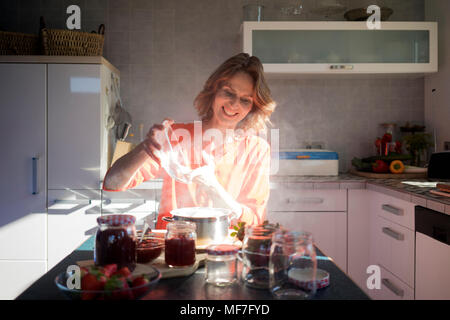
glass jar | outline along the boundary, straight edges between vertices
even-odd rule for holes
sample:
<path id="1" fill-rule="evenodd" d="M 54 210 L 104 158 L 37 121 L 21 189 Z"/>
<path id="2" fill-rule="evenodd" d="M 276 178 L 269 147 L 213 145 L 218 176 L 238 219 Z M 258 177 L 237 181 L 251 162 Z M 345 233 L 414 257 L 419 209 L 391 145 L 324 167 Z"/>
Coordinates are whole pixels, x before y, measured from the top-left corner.
<path id="1" fill-rule="evenodd" d="M 245 229 L 245 234 L 242 247 L 242 280 L 247 286 L 255 288 L 265 289 L 269 288 L 269 264 L 270 250 L 272 242 L 272 235 L 277 229 L 276 227 L 268 226 L 247 226 Z"/>
<path id="2" fill-rule="evenodd" d="M 308 299 L 314 296 L 317 288 L 316 276 L 317 268 L 316 254 L 314 248 L 312 234 L 307 232 L 299 232 L 283 230 L 279 230 L 273 234 L 273 239 L 270 254 L 269 268 L 270 282 L 270 289 L 275 299 Z"/>
<path id="3" fill-rule="evenodd" d="M 233 284 L 237 278 L 236 273 L 237 275 L 236 268 L 237 268 L 236 259 L 239 248 L 236 246 L 229 244 L 217 244 L 208 246 L 206 250 L 206 282 L 218 286 L 225 286 Z"/>
<path id="4" fill-rule="evenodd" d="M 118 268 L 127 267 L 132 271 L 136 265 L 136 248 L 137 240 L 135 224 L 135 217 L 131 215 L 108 215 L 97 218 L 97 221 L 99 226 L 96 233 L 94 255 L 94 260 L 96 265 L 118 264 Z"/>
<path id="5" fill-rule="evenodd" d="M 196 248 L 196 227 L 195 223 L 184 221 L 175 221 L 167 224 L 167 232 L 165 238 L 165 262 L 170 267 L 186 267 L 194 265 L 196 258 L 195 254 Z"/>

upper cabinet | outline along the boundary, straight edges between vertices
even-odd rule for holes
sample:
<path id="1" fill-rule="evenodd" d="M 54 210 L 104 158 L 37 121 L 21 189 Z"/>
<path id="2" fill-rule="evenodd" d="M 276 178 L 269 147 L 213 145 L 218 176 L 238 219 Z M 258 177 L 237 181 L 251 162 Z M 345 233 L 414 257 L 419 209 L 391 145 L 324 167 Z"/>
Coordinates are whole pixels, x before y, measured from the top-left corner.
<path id="1" fill-rule="evenodd" d="M 381 29 L 368 29 L 366 22 L 329 21 L 311 22 L 287 22 L 271 21 L 269 22 L 244 22 L 242 28 L 243 51 L 259 58 L 263 62 L 265 73 L 280 74 L 367 74 L 400 73 L 426 73 L 437 72 L 438 68 L 437 22 L 381 22 Z"/>

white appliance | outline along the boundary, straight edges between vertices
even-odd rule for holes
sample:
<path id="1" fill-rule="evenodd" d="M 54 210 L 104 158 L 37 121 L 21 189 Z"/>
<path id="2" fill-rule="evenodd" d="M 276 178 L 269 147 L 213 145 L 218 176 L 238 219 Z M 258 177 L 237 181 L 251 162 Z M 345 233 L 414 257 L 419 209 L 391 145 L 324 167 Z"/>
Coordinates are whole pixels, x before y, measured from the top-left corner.
<path id="1" fill-rule="evenodd" d="M 415 213 L 416 247 L 415 294 L 415 300 L 450 300 L 450 215 L 428 209 L 420 206 L 416 206 Z"/>
<path id="2" fill-rule="evenodd" d="M 332 151 L 320 149 L 298 149 L 296 150 L 285 150 L 272 154 L 272 173 L 276 175 L 285 176 L 299 175 L 302 176 L 338 176 L 339 158 L 337 153 Z"/>

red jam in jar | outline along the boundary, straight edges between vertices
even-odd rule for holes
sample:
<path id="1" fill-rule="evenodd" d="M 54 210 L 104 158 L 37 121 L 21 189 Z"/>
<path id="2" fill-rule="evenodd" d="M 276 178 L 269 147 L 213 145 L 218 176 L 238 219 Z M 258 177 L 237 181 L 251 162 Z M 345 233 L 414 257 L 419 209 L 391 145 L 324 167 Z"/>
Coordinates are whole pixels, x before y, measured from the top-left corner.
<path id="1" fill-rule="evenodd" d="M 94 260 L 96 265 L 117 264 L 119 269 L 126 266 L 131 270 L 134 270 L 136 263 L 136 247 L 137 241 L 135 224 L 135 217 L 131 215 L 108 215 L 97 218 L 97 220 L 99 227 L 96 234 L 94 254 Z"/>
<path id="2" fill-rule="evenodd" d="M 192 266 L 196 261 L 195 252 L 196 248 L 195 244 L 196 240 L 195 224 L 190 222 L 182 221 L 177 221 L 167 224 L 167 231 L 165 241 L 165 263 L 171 267 L 183 267 Z"/>

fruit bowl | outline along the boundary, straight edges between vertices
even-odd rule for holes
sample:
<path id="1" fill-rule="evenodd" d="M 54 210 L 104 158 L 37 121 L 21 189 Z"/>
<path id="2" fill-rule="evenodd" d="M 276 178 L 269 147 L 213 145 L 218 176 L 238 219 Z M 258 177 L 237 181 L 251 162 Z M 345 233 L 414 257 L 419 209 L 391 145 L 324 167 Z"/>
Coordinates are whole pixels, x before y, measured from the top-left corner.
<path id="1" fill-rule="evenodd" d="M 137 256 L 137 263 L 149 263 L 153 261 L 160 256 L 164 248 L 164 239 L 162 238 L 151 236 L 145 236 L 142 242 L 138 243 L 136 250 Z"/>
<path id="2" fill-rule="evenodd" d="M 72 289 L 67 287 L 68 280 L 72 283 L 68 278 L 72 276 L 66 272 L 59 274 L 55 279 L 55 283 L 58 288 L 65 296 L 67 298 L 71 300 L 137 300 L 142 298 L 153 289 L 161 278 L 161 272 L 154 267 L 148 266 L 148 268 L 151 268 L 151 272 L 125 280 L 117 278 L 117 281 L 126 281 L 130 284 L 125 287 L 120 289 L 113 289 L 109 290 L 106 286 L 103 290 L 94 290 Z M 143 281 L 141 280 L 144 276 L 147 280 Z"/>

